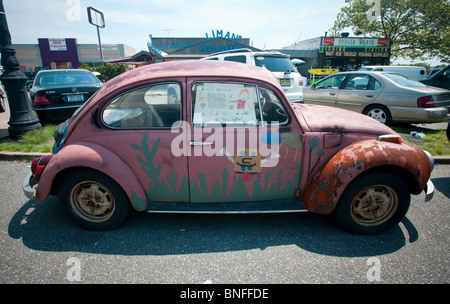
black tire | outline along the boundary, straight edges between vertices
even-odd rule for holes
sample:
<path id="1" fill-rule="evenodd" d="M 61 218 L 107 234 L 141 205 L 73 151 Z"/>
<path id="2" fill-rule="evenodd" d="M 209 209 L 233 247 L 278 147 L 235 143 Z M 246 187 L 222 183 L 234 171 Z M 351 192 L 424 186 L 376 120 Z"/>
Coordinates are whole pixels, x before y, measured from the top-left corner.
<path id="1" fill-rule="evenodd" d="M 404 180 L 394 174 L 378 172 L 371 174 L 371 173 L 361 176 L 351 183 L 344 192 L 336 207 L 335 212 L 338 221 L 345 230 L 360 234 L 375 234 L 383 232 L 397 225 L 405 216 L 409 208 L 411 198 L 409 190 Z"/>
<path id="2" fill-rule="evenodd" d="M 385 106 L 379 105 L 371 105 L 364 110 L 363 114 L 364 114 L 388 126 L 392 125 L 392 117 L 389 110 Z"/>
<path id="3" fill-rule="evenodd" d="M 73 222 L 85 228 L 93 230 L 103 230 L 114 229 L 123 223 L 129 214 L 130 206 L 128 198 L 122 188 L 113 180 L 107 176 L 97 171 L 89 169 L 82 169 L 71 173 L 65 177 L 61 184 L 59 192 L 59 200 L 65 212 Z"/>

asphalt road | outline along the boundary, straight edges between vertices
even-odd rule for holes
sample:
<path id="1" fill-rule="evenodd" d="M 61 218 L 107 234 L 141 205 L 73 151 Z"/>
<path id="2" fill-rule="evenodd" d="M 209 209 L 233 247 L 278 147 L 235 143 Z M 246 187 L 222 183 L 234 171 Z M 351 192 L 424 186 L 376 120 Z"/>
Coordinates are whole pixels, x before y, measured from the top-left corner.
<path id="1" fill-rule="evenodd" d="M 133 214 L 124 225 L 114 231 L 102 232 L 87 231 L 73 225 L 63 213 L 55 196 L 41 203 L 25 199 L 21 189 L 22 180 L 28 171 L 29 163 L 12 161 L 0 161 L 0 204 L 2 212 L 0 219 L 0 283 L 59 283 L 82 284 L 110 283 L 229 284 L 242 284 L 355 283 L 360 284 L 389 283 L 450 283 L 450 217 L 450 165 L 438 165 L 433 172 L 432 179 L 437 189 L 433 201 L 424 204 L 424 194 L 414 196 L 410 210 L 401 224 L 384 234 L 375 236 L 363 236 L 344 233 L 330 217 L 305 213 L 260 215 L 221 215 Z"/>

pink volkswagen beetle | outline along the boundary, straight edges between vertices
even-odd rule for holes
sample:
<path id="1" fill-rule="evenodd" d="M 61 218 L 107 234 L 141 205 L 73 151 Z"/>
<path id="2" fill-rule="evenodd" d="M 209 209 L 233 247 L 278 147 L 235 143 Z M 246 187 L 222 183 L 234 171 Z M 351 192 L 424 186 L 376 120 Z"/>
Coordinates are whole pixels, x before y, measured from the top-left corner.
<path id="1" fill-rule="evenodd" d="M 26 196 L 43 202 L 51 195 L 58 195 L 62 207 L 74 222 L 88 229 L 112 229 L 124 222 L 131 209 L 150 212 L 221 213 L 308 212 L 323 214 L 336 213 L 338 222 L 349 231 L 368 234 L 378 233 L 397 225 L 407 212 L 411 196 L 426 192 L 425 200 L 431 200 L 435 189 L 429 178 L 434 165 L 433 159 L 429 153 L 402 143 L 401 137 L 388 127 L 362 114 L 329 107 L 290 103 L 277 80 L 270 72 L 262 68 L 230 62 L 198 61 L 178 61 L 150 65 L 127 72 L 109 81 L 65 122 L 56 130 L 53 154 L 33 160 L 30 173 L 24 180 L 23 188 Z"/>

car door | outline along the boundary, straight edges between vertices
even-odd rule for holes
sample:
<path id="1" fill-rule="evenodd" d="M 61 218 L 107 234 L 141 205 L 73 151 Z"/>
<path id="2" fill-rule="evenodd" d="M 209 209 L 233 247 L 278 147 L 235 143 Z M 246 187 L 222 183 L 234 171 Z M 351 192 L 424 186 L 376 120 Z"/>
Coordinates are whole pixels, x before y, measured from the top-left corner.
<path id="1" fill-rule="evenodd" d="M 345 74 L 337 74 L 325 78 L 312 86 L 311 86 L 309 90 L 303 92 L 304 103 L 322 105 L 335 107 L 336 103 L 336 97 L 338 93 L 340 85 L 341 85 L 345 78 Z"/>
<path id="2" fill-rule="evenodd" d="M 363 109 L 369 104 L 374 103 L 378 96 L 381 91 L 381 83 L 371 76 L 366 74 L 350 74 L 342 85 L 336 97 L 336 107 L 342 108 L 358 112 L 362 112 Z"/>
<path id="3" fill-rule="evenodd" d="M 177 132 L 182 126 L 183 110 L 182 101 L 186 98 L 182 93 L 183 81 L 165 81 L 137 87 L 117 96 L 107 103 L 102 112 L 102 121 L 109 130 L 105 135 L 104 146 L 118 155 L 135 173 L 140 183 L 145 189 L 146 197 L 138 198 L 143 201 L 162 202 L 189 202 L 187 158 L 184 154 L 175 156 L 172 152 L 172 142 L 177 138 Z"/>
<path id="4" fill-rule="evenodd" d="M 190 79 L 187 87 L 191 89 L 191 96 L 188 104 L 189 122 L 186 126 L 189 140 L 187 149 L 188 157 L 190 197 L 193 203 L 207 202 L 211 203 L 230 202 L 262 201 L 294 198 L 299 183 L 302 148 L 300 127 L 286 109 L 289 105 L 270 89 L 251 84 L 238 82 L 218 82 L 199 79 Z"/>

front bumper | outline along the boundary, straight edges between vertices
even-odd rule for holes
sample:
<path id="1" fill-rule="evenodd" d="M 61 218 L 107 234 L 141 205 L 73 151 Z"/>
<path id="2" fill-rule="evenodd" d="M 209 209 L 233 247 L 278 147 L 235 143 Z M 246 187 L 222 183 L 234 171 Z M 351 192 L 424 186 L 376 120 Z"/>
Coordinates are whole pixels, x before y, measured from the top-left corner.
<path id="1" fill-rule="evenodd" d="M 35 198 L 37 189 L 37 185 L 35 182 L 33 186 L 33 184 L 32 180 L 33 174 L 30 172 L 24 179 L 22 183 L 22 188 L 25 195 L 30 200 Z"/>

